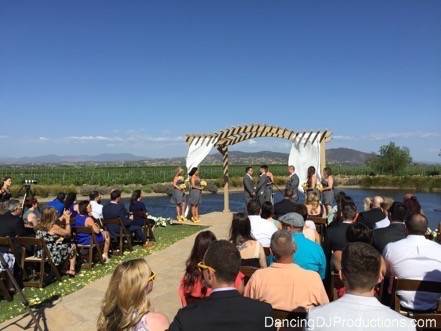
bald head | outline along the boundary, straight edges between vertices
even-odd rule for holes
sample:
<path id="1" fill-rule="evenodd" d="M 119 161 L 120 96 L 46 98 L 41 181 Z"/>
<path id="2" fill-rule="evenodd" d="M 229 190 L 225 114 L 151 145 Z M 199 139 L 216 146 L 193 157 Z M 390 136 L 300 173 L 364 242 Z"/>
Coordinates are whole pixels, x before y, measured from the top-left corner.
<path id="1" fill-rule="evenodd" d="M 270 247 L 272 252 L 276 259 L 285 258 L 291 258 L 295 251 L 295 245 L 289 232 L 285 230 L 279 230 L 274 233 L 271 238 L 271 242 Z"/>
<path id="2" fill-rule="evenodd" d="M 381 206 L 384 201 L 383 197 L 379 196 L 375 196 L 372 201 L 372 207 L 375 208 L 381 208 Z"/>
<path id="3" fill-rule="evenodd" d="M 406 221 L 406 225 L 407 229 L 409 235 L 425 235 L 427 230 L 428 225 L 428 221 L 425 215 L 423 215 L 419 213 L 415 214 L 414 214 Z"/>

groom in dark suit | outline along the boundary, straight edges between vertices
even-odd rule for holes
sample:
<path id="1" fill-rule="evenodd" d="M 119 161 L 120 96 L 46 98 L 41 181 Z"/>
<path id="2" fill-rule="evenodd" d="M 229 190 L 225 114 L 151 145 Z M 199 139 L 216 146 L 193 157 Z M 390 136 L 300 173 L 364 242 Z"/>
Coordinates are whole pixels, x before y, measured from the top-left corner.
<path id="1" fill-rule="evenodd" d="M 256 188 L 257 199 L 258 199 L 260 206 L 262 206 L 264 202 L 272 202 L 272 183 L 271 179 L 268 175 L 268 166 L 264 165 L 263 164 L 260 168 L 260 174 L 259 181 Z"/>
<path id="2" fill-rule="evenodd" d="M 291 189 L 293 193 L 292 200 L 293 201 L 298 201 L 299 197 L 298 186 L 299 188 L 299 178 L 297 174 L 295 172 L 295 167 L 292 165 L 288 167 L 288 173 L 289 175 L 286 187 L 287 188 Z"/>
<path id="3" fill-rule="evenodd" d="M 243 182 L 244 192 L 246 203 L 248 203 L 248 202 L 256 197 L 256 194 L 253 177 L 253 169 L 250 165 L 246 168 L 246 172 L 243 178 Z"/>
<path id="4" fill-rule="evenodd" d="M 179 310 L 168 330 L 173 331 L 197 331 L 201 330 L 218 331 L 253 331 L 276 330 L 272 327 L 265 327 L 265 323 L 266 317 L 272 318 L 272 308 L 270 304 L 243 297 L 234 287 L 236 278 L 240 268 L 241 262 L 240 254 L 235 245 L 225 240 L 219 240 L 211 243 L 202 261 L 199 265 L 205 280 L 209 287 L 213 289 L 211 295 L 205 299 L 196 302 L 186 307 Z"/>

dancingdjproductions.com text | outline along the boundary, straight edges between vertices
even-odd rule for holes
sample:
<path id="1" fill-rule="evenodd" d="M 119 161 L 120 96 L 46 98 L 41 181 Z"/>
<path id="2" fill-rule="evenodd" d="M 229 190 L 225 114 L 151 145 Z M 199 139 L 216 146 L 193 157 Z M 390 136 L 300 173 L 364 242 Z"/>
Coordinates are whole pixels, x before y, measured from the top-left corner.
<path id="1" fill-rule="evenodd" d="M 336 316 L 329 318 L 320 317 L 309 319 L 299 317 L 290 319 L 279 319 L 268 316 L 265 319 L 265 327 L 268 328 L 304 328 L 310 330 L 325 328 L 357 328 L 372 329 L 372 330 L 384 328 L 393 328 L 397 330 L 401 328 L 415 327 L 420 328 L 436 328 L 436 319 L 423 319 L 417 320 L 407 319 L 409 320 L 401 319 L 381 319 L 379 318 L 366 320 L 361 318 L 352 319 Z"/>

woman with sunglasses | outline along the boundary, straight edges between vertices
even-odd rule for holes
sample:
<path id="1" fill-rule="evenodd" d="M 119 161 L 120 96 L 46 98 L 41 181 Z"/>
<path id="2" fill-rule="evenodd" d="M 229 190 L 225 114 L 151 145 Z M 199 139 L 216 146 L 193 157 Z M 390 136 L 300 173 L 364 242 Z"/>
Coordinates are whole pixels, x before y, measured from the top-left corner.
<path id="1" fill-rule="evenodd" d="M 209 231 L 201 231 L 196 237 L 190 256 L 186 262 L 186 270 L 184 275 L 180 282 L 180 285 L 178 291 L 182 306 L 184 307 L 198 300 L 206 297 L 211 294 L 212 290 L 205 281 L 202 274 L 202 269 L 204 266 L 200 264 L 210 244 L 217 240 L 213 232 Z M 244 275 L 239 272 L 235 282 L 236 289 L 242 294 L 244 285 L 243 286 Z"/>
<path id="2" fill-rule="evenodd" d="M 98 331 L 128 330 L 139 331 L 162 331 L 167 330 L 169 326 L 169 322 L 166 316 L 160 313 L 152 312 L 150 301 L 148 297 L 153 288 L 153 282 L 156 276 L 152 271 L 147 263 L 143 258 L 123 262 L 117 267 L 113 273 L 107 290 L 104 299 L 98 320 L 97 327 Z"/>

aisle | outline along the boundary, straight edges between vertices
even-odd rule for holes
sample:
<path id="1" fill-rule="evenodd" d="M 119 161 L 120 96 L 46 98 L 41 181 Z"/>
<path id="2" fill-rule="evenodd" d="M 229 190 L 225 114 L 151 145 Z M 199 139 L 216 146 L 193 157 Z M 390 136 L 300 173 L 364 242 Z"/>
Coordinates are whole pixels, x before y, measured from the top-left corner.
<path id="1" fill-rule="evenodd" d="M 48 331 L 88 331 L 96 329 L 96 322 L 102 300 L 111 275 L 108 275 L 67 296 L 63 297 L 51 308 L 46 308 L 44 313 Z M 196 233 L 160 251 L 155 252 L 146 258 L 152 268 L 157 275 L 151 299 L 154 309 L 167 315 L 171 321 L 180 306 L 177 291 L 179 279 L 182 275 L 186 260 L 191 250 Z M 231 222 L 231 214 L 224 214 L 219 211 L 201 216 L 201 225 L 208 225 L 218 238 L 226 238 Z M 23 330 L 23 328 L 11 324 L 23 317 L 20 316 L 0 324 L 0 330 L 12 331 L 17 330 Z M 30 319 L 26 317 L 17 323 L 24 327 Z"/>

